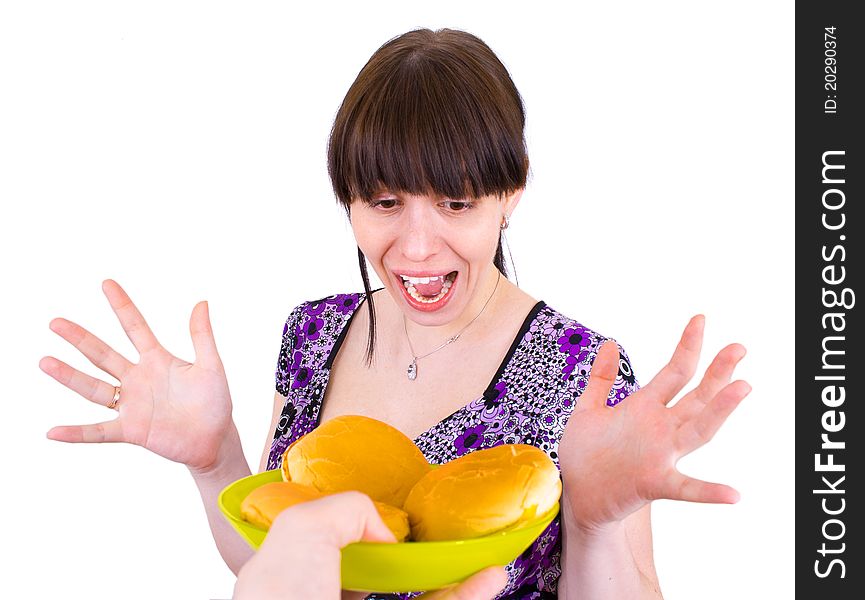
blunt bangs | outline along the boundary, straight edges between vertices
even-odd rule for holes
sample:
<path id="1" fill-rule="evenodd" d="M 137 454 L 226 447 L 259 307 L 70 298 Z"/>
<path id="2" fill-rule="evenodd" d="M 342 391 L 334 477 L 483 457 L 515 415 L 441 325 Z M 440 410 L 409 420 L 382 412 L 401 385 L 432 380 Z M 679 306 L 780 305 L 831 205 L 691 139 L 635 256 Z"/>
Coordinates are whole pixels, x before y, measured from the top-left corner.
<path id="1" fill-rule="evenodd" d="M 406 33 L 386 43 L 368 61 L 349 90 L 337 114 L 328 144 L 328 169 L 336 197 L 347 209 L 354 199 L 368 200 L 383 190 L 415 194 L 433 194 L 455 199 L 506 194 L 526 186 L 528 161 L 524 137 L 525 114 L 522 100 L 506 69 L 485 43 L 469 33 L 445 29 L 434 32 L 424 29 Z"/>

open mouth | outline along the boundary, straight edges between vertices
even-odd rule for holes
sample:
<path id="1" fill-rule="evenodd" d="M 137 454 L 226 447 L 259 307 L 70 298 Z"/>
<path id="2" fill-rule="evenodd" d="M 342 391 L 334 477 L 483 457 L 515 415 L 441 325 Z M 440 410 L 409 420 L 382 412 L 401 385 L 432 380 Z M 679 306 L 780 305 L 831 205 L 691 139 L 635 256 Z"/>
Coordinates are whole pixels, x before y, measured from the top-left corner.
<path id="1" fill-rule="evenodd" d="M 411 304 L 423 310 L 438 308 L 449 295 L 458 274 L 456 270 L 449 273 L 431 276 L 411 276 L 399 274 L 405 293 Z"/>

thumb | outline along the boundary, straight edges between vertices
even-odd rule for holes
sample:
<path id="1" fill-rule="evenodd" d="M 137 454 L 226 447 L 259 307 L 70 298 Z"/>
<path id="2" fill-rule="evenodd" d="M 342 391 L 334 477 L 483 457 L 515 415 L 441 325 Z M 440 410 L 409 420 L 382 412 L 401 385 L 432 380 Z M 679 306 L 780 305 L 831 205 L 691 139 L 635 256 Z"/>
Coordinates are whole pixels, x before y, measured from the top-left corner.
<path id="1" fill-rule="evenodd" d="M 494 598 L 507 584 L 508 578 L 503 568 L 498 566 L 494 566 L 485 569 L 475 574 L 465 581 L 455 587 L 450 589 L 443 598 L 443 600 L 483 600 Z"/>
<path id="2" fill-rule="evenodd" d="M 618 374 L 619 366 L 619 351 L 616 342 L 609 340 L 602 345 L 595 358 L 591 368 L 589 380 L 586 388 L 582 393 L 579 400 L 578 407 L 586 409 L 605 407 L 608 396 Z"/>
<path id="3" fill-rule="evenodd" d="M 374 503 L 367 495 L 358 492 L 350 493 L 347 499 L 348 507 L 344 514 L 354 514 L 359 527 L 357 535 L 345 535 L 345 529 L 343 529 L 343 546 L 356 541 L 392 543 L 396 542 L 396 538 L 384 522 Z"/>
<path id="4" fill-rule="evenodd" d="M 733 488 L 724 484 L 709 482 L 692 478 L 677 471 L 668 478 L 668 483 L 666 487 L 666 492 L 662 497 L 674 500 L 702 503 L 729 504 L 736 504 L 740 499 L 740 493 Z"/>
<path id="5" fill-rule="evenodd" d="M 357 541 L 395 543 L 395 537 L 385 524 L 371 499 L 366 495 L 357 491 L 349 491 L 329 495 L 291 507 L 285 512 L 294 511 L 296 522 L 309 529 L 305 534 L 310 538 L 319 539 L 334 548 L 342 548 Z"/>
<path id="6" fill-rule="evenodd" d="M 190 321 L 190 332 L 196 357 L 195 362 L 200 363 L 204 366 L 216 366 L 221 364 L 214 339 L 209 316 L 209 306 L 207 301 L 200 301 L 193 309 Z"/>
<path id="7" fill-rule="evenodd" d="M 502 566 L 490 566 L 476 573 L 461 583 L 434 591 L 427 592 L 418 597 L 417 600 L 487 600 L 495 597 L 507 585 L 508 577 Z"/>

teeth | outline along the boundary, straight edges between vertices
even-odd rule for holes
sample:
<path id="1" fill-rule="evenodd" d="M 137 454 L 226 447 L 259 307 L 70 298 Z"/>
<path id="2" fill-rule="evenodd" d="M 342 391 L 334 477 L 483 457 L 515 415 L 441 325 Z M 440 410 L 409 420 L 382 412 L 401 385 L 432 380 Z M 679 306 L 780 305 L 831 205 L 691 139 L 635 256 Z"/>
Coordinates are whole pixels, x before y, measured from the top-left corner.
<path id="1" fill-rule="evenodd" d="M 417 301 L 422 303 L 429 304 L 438 302 L 448 293 L 452 286 L 455 277 L 449 274 L 434 276 L 415 277 L 404 275 L 400 275 L 401 278 L 408 294 Z M 442 289 L 435 297 L 426 297 L 419 294 L 415 286 L 417 284 L 424 284 L 442 280 Z"/>
<path id="2" fill-rule="evenodd" d="M 433 280 L 436 278 L 424 277 L 413 277 L 402 275 L 401 276 L 405 283 L 406 282 L 413 284 L 425 284 L 429 283 L 431 279 Z"/>
<path id="3" fill-rule="evenodd" d="M 446 280 L 446 286 L 444 283 L 441 291 L 436 296 L 428 298 L 419 294 L 414 286 L 407 282 L 406 283 L 406 289 L 410 296 L 419 302 L 428 304 L 440 301 L 449 291 L 451 287 L 450 282 Z"/>
<path id="4" fill-rule="evenodd" d="M 448 293 L 448 289 L 443 289 L 436 297 L 429 298 L 422 296 L 415 291 L 414 288 L 409 288 L 408 291 L 409 293 L 416 301 L 427 304 L 434 303 L 439 301 Z"/>
<path id="5" fill-rule="evenodd" d="M 415 277 L 404 275 L 400 275 L 404 283 L 413 284 L 425 284 L 436 281 L 442 279 L 445 284 L 452 282 L 452 279 L 445 275 L 437 276 L 433 276 Z"/>

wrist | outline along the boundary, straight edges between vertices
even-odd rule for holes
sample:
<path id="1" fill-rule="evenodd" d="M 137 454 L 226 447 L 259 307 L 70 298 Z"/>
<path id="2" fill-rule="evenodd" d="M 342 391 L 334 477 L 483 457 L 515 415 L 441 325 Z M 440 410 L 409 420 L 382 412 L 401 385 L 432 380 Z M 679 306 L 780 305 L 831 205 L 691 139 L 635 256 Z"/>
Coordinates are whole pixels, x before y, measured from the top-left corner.
<path id="1" fill-rule="evenodd" d="M 600 540 L 609 538 L 617 535 L 621 535 L 624 531 L 624 520 L 611 520 L 607 521 L 589 520 L 581 517 L 568 500 L 568 495 L 564 490 L 561 501 L 561 518 L 564 528 L 575 536 L 585 541 Z"/>
<path id="2" fill-rule="evenodd" d="M 249 467 L 242 450 L 239 434 L 233 421 L 222 439 L 213 462 L 204 466 L 187 466 L 192 476 L 199 484 L 211 481 L 221 482 L 228 480 L 232 481 L 251 474 Z"/>
<path id="3" fill-rule="evenodd" d="M 585 546 L 589 546 L 608 543 L 609 539 L 624 538 L 625 532 L 624 521 L 614 521 L 602 523 L 582 523 L 572 518 L 568 518 L 566 510 L 561 518 L 565 529 L 574 541 L 579 541 L 579 543 Z"/>

